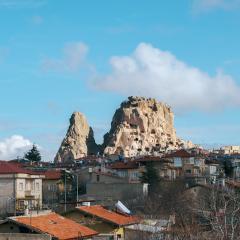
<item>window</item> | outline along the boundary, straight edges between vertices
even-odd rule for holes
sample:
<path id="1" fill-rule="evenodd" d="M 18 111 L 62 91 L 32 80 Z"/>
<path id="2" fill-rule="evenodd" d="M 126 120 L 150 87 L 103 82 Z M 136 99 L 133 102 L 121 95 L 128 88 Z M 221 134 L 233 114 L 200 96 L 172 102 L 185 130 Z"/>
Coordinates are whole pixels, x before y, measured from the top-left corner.
<path id="1" fill-rule="evenodd" d="M 184 172 L 191 174 L 191 169 L 188 169 Z"/>
<path id="2" fill-rule="evenodd" d="M 38 182 L 36 184 L 36 190 L 39 191 L 40 190 L 40 186 Z"/>
<path id="3" fill-rule="evenodd" d="M 194 164 L 194 157 L 190 157 L 189 159 L 189 163 L 192 164 Z"/>
<path id="4" fill-rule="evenodd" d="M 20 200 L 22 201 L 19 201 L 19 207 L 20 209 L 24 209 L 25 205 L 24 207 L 24 200 Z"/>
<path id="5" fill-rule="evenodd" d="M 174 166 L 177 167 L 182 167 L 182 162 L 181 158 L 177 157 L 175 157 L 174 160 Z"/>
<path id="6" fill-rule="evenodd" d="M 195 166 L 200 166 L 201 164 L 201 160 L 196 159 L 195 162 Z"/>
<path id="7" fill-rule="evenodd" d="M 23 183 L 19 183 L 19 190 L 22 191 L 23 189 Z"/>
<path id="8" fill-rule="evenodd" d="M 121 234 L 117 234 L 117 240 L 120 240 L 121 238 Z"/>

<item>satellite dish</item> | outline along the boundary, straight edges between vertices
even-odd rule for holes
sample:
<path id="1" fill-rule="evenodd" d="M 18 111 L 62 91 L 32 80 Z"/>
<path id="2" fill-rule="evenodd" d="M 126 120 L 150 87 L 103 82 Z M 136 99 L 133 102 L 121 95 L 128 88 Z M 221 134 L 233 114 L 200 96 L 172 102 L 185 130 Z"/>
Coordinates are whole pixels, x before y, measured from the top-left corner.
<path id="1" fill-rule="evenodd" d="M 124 213 L 129 214 L 131 214 L 131 212 L 122 202 L 118 200 L 118 201 L 115 205 L 117 209 Z"/>

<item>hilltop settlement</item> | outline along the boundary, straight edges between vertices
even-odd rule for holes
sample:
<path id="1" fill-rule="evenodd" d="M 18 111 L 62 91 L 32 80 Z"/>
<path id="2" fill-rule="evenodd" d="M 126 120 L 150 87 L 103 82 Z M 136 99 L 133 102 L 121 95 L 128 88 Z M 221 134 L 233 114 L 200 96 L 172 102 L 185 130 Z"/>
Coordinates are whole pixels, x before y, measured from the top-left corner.
<path id="1" fill-rule="evenodd" d="M 211 239 L 234 240 L 240 238 L 240 146 L 226 146 L 219 149 L 208 150 L 189 141 L 185 141 L 177 136 L 174 126 L 174 114 L 169 106 L 154 99 L 149 99 L 141 97 L 130 97 L 122 103 L 114 114 L 109 132 L 105 134 L 103 144 L 95 143 L 93 128 L 89 125 L 85 116 L 79 112 L 74 112 L 70 119 L 70 124 L 66 134 L 56 154 L 54 161 L 50 162 L 42 161 L 36 145 L 29 151 L 24 158 L 7 161 L 3 158 L 0 162 L 0 240 L 19 240 L 23 239 L 36 240 L 40 239 L 69 240 L 85 239 L 108 240 L 164 240 Z"/>

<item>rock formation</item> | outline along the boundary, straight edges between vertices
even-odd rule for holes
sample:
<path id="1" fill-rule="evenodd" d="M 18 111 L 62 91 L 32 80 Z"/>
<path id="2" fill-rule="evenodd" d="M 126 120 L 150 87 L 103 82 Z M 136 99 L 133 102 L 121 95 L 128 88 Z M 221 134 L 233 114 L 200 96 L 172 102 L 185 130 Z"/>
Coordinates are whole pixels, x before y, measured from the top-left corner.
<path id="1" fill-rule="evenodd" d="M 62 142 L 60 147 L 57 153 L 55 158 L 55 162 L 66 162 L 70 161 L 89 155 L 93 154 L 97 154 L 99 146 L 95 143 L 93 131 L 91 127 L 90 128 L 85 117 L 82 113 L 78 112 L 74 112 L 71 117 L 70 120 L 70 125 L 69 127 L 66 135 Z"/>
<path id="2" fill-rule="evenodd" d="M 140 97 L 129 97 L 128 100 L 122 103 L 119 109 L 117 109 L 113 117 L 110 131 L 105 135 L 103 144 L 100 146 L 95 143 L 92 129 L 88 124 L 86 118 L 81 113 L 77 112 L 73 113 L 70 120 L 70 125 L 66 135 L 61 145 L 55 158 L 55 162 L 64 162 L 80 158 L 89 155 L 96 154 L 100 151 L 106 155 L 121 154 L 127 157 L 150 154 L 158 155 L 168 150 L 172 150 L 182 148 L 187 148 L 195 146 L 190 142 L 185 142 L 177 137 L 174 125 L 174 115 L 169 106 L 154 99 L 147 99 Z"/>
<path id="3" fill-rule="evenodd" d="M 176 132 L 174 126 L 174 115 L 169 106 L 160 102 L 158 102 L 154 99 L 147 99 L 140 97 L 129 97 L 128 100 L 122 103 L 119 109 L 117 109 L 113 117 L 110 130 L 104 137 L 103 149 L 105 154 L 124 154 L 126 157 L 149 154 L 159 154 L 165 151 L 185 147 L 189 147 L 190 142 L 185 143 L 185 142 L 176 137 Z"/>

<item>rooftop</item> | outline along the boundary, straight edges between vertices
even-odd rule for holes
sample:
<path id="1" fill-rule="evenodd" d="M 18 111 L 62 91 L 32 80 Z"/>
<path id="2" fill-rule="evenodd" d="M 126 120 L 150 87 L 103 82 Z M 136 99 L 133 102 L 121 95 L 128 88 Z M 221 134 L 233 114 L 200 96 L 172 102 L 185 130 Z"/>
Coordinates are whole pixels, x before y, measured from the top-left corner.
<path id="1" fill-rule="evenodd" d="M 163 157 L 170 158 L 174 157 L 189 158 L 194 156 L 187 151 L 183 149 L 179 149 L 181 150 L 178 150 L 172 153 L 168 154 L 167 154 Z"/>
<path id="2" fill-rule="evenodd" d="M 97 232 L 87 227 L 81 225 L 69 219 L 62 217 L 62 216 L 52 212 L 53 213 L 43 214 L 45 215 L 27 216 L 15 217 L 9 218 L 13 221 L 18 223 L 35 230 L 35 231 L 39 232 L 43 232 L 51 235 L 51 236 L 56 238 L 60 240 L 69 240 L 78 239 L 79 236 L 83 237 L 83 238 L 92 236 L 98 234 Z"/>
<path id="3" fill-rule="evenodd" d="M 43 175 L 45 175 L 45 179 L 48 180 L 57 180 L 61 179 L 61 171 L 59 170 L 47 170 L 47 171 L 40 173 Z"/>
<path id="4" fill-rule="evenodd" d="M 163 158 L 159 156 L 142 156 L 137 158 L 136 157 L 135 162 L 168 162 L 168 160 Z"/>
<path id="5" fill-rule="evenodd" d="M 108 210 L 99 205 L 95 205 L 93 206 L 85 206 L 77 207 L 77 209 L 90 215 L 95 216 L 104 220 L 111 223 L 122 226 L 127 225 L 134 224 L 139 222 L 139 220 L 137 217 L 128 215 L 124 215 L 119 213 Z"/>
<path id="6" fill-rule="evenodd" d="M 135 162 L 127 161 L 129 162 L 117 162 L 110 165 L 109 168 L 114 169 L 136 169 L 138 168 L 138 164 Z"/>
<path id="7" fill-rule="evenodd" d="M 14 163 L 10 163 L 6 161 L 0 161 L 0 174 L 15 174 L 19 173 L 28 174 L 36 175 L 37 174 L 32 172 L 32 171 L 22 168 L 21 167 L 19 164 Z"/>

